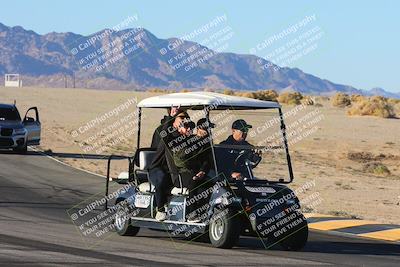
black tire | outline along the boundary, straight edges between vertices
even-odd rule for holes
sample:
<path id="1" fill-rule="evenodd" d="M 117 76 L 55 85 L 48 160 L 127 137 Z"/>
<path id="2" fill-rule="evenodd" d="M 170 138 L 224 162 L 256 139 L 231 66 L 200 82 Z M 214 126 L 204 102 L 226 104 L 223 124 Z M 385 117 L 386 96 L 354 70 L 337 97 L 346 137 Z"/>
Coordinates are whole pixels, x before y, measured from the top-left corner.
<path id="1" fill-rule="evenodd" d="M 211 243 L 214 247 L 221 248 L 231 248 L 236 245 L 239 239 L 240 235 L 241 224 L 237 213 L 230 209 L 226 209 L 224 210 L 215 212 L 212 217 L 210 221 L 209 228 L 209 238 Z"/>
<path id="2" fill-rule="evenodd" d="M 308 227 L 307 223 L 305 223 L 297 229 L 297 230 L 286 237 L 280 242 L 281 247 L 289 251 L 298 251 L 302 249 L 306 244 L 308 239 Z"/>
<path id="3" fill-rule="evenodd" d="M 115 229 L 118 234 L 122 236 L 136 236 L 140 229 L 139 227 L 135 227 L 131 225 L 131 220 L 128 215 L 129 213 L 129 208 L 125 205 L 118 205 L 118 207 L 115 215 L 114 222 Z"/>
<path id="4" fill-rule="evenodd" d="M 27 145 L 23 145 L 25 146 L 14 148 L 13 151 L 20 154 L 26 154 L 27 152 Z"/>

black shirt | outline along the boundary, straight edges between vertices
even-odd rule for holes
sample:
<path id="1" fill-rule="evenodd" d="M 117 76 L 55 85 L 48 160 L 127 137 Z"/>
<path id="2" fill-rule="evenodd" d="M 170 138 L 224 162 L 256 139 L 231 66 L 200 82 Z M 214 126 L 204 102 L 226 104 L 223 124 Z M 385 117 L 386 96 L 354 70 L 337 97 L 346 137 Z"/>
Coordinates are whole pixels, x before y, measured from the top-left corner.
<path id="1" fill-rule="evenodd" d="M 248 175 L 248 171 L 245 166 L 239 167 L 241 166 L 234 166 L 235 159 L 238 157 L 239 153 L 246 149 L 234 148 L 229 148 L 219 147 L 216 150 L 217 157 L 219 162 L 218 167 L 219 172 L 223 172 L 226 178 L 230 179 L 233 172 L 238 172 L 244 175 Z M 247 149 L 251 149 L 252 145 L 245 140 L 241 141 L 236 141 L 231 134 L 228 138 L 220 143 L 222 145 L 230 145 L 251 146 Z"/>

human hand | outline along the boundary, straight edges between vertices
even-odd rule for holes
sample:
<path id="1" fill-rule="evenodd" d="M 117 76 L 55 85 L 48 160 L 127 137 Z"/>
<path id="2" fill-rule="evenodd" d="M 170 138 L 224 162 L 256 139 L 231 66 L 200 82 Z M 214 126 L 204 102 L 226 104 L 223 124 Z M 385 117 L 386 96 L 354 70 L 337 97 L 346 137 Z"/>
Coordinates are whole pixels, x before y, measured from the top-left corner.
<path id="1" fill-rule="evenodd" d="M 231 175 L 232 178 L 236 180 L 242 180 L 243 177 L 242 177 L 241 173 L 237 172 L 233 172 Z"/>
<path id="2" fill-rule="evenodd" d="M 180 108 L 180 106 L 173 106 L 171 107 L 170 116 L 175 116 L 179 110 Z"/>
<path id="3" fill-rule="evenodd" d="M 203 171 L 201 171 L 197 173 L 193 178 L 193 180 L 197 180 L 201 179 L 205 176 L 205 172 Z"/>

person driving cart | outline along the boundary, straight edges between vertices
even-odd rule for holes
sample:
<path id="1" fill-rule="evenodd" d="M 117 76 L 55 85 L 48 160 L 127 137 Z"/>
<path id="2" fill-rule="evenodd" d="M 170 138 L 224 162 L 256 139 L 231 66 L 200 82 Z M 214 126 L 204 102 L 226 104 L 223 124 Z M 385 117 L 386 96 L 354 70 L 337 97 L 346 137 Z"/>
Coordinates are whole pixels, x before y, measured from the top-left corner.
<path id="1" fill-rule="evenodd" d="M 246 166 L 236 166 L 235 161 L 239 155 L 240 152 L 246 150 L 251 150 L 254 146 L 246 141 L 247 136 L 249 129 L 253 127 L 243 119 L 239 119 L 234 121 L 232 125 L 232 134 L 225 140 L 220 143 L 222 145 L 229 145 L 228 149 L 223 149 L 223 153 L 219 153 L 219 157 L 224 158 L 224 164 L 220 165 L 220 170 L 224 173 L 225 177 L 229 177 L 236 180 L 240 180 L 244 178 L 248 173 Z M 232 146 L 240 146 L 243 148 L 235 148 Z"/>

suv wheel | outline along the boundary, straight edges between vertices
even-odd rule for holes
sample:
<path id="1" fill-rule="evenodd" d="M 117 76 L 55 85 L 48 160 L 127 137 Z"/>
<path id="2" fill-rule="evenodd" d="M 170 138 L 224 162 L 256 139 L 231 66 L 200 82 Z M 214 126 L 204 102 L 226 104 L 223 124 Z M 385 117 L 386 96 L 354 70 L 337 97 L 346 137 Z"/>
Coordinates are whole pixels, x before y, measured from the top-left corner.
<path id="1" fill-rule="evenodd" d="M 22 154 L 26 154 L 27 152 L 27 145 L 23 145 L 25 146 L 14 148 L 13 150 L 14 152 Z"/>

